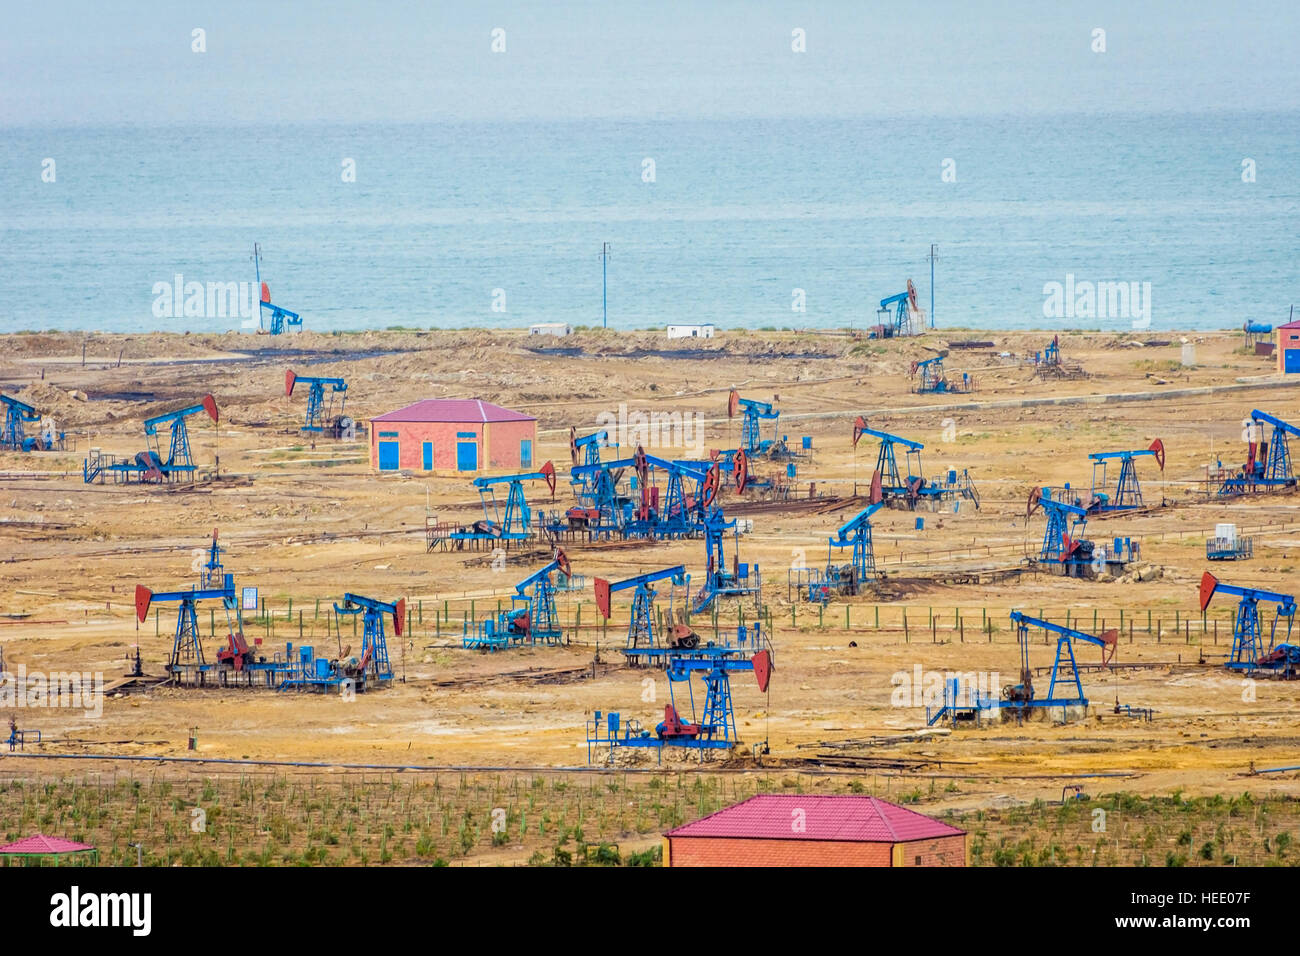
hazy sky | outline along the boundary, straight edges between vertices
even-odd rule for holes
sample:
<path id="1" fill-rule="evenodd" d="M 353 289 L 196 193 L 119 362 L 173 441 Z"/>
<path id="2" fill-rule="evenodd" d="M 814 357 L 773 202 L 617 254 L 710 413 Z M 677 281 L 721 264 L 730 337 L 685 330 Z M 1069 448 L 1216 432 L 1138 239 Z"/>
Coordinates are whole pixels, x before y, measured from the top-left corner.
<path id="1" fill-rule="evenodd" d="M 1300 104 L 1300 4 L 1217 2 L 996 3 L 980 2 L 618 2 L 286 2 L 246 0 L 206 3 L 75 0 L 70 2 L 6 3 L 0 39 L 0 124 L 379 122 L 383 121 L 853 115 L 857 114 L 1295 109 Z M 191 52 L 193 29 L 206 30 L 206 53 Z M 806 53 L 791 51 L 794 29 L 806 31 Z M 1106 52 L 1092 52 L 1094 28 L 1105 29 Z M 505 30 L 505 53 L 492 52 L 492 30 Z"/>

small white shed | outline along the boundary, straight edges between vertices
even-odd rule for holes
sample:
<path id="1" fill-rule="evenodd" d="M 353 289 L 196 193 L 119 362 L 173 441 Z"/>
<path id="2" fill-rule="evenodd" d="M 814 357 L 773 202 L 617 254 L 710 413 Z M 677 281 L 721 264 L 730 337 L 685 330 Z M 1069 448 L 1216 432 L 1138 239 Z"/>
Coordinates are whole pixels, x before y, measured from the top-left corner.
<path id="1" fill-rule="evenodd" d="M 529 335 L 540 335 L 565 336 L 572 334 L 573 330 L 570 325 L 563 323 L 539 323 L 529 326 Z"/>
<path id="2" fill-rule="evenodd" d="M 671 324 L 667 326 L 667 335 L 669 339 L 693 337 L 702 338 L 713 338 L 715 327 L 711 324 Z"/>

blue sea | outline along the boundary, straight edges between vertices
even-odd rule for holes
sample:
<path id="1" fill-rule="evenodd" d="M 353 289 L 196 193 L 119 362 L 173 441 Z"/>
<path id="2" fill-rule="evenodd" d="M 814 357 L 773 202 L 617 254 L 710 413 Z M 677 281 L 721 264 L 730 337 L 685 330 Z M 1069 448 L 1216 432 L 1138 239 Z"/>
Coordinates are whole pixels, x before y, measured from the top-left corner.
<path id="1" fill-rule="evenodd" d="M 966 118 L 666 120 L 373 125 L 0 128 L 0 330 L 224 331 L 239 325 L 227 317 L 158 315 L 157 284 L 253 282 L 252 246 L 260 243 L 262 275 L 277 303 L 302 314 L 306 328 L 325 331 L 406 327 L 517 327 L 544 320 L 596 326 L 602 323 L 602 244 L 608 242 L 608 324 L 615 329 L 656 328 L 670 322 L 712 322 L 723 328 L 864 326 L 876 322 L 878 303 L 913 279 L 938 328 L 988 329 L 1069 327 L 1128 330 L 1128 318 L 1106 315 L 1045 318 L 1045 284 L 1072 281 L 1150 283 L 1150 329 L 1239 328 L 1244 320 L 1280 323 L 1300 289 L 1300 113 L 1005 116 Z M 933 291 L 927 253 L 937 245 Z"/>

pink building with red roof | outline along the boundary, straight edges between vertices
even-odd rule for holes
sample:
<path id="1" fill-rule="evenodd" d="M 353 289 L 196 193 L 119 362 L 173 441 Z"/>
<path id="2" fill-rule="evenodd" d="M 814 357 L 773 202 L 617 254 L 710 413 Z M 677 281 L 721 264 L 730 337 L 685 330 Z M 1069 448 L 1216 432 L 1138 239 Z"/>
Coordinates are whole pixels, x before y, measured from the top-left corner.
<path id="1" fill-rule="evenodd" d="M 489 471 L 528 471 L 534 469 L 537 418 L 479 399 L 427 399 L 370 420 L 370 460 L 372 469 L 382 472 L 404 470 L 423 472 L 474 473 Z"/>
<path id="2" fill-rule="evenodd" d="M 1276 343 L 1277 372 L 1282 373 L 1300 373 L 1300 321 L 1293 321 L 1276 327 L 1277 338 Z"/>
<path id="3" fill-rule="evenodd" d="M 966 832 L 905 807 L 873 797 L 859 796 L 774 794 L 756 796 L 664 834 L 664 866 L 966 866 Z"/>

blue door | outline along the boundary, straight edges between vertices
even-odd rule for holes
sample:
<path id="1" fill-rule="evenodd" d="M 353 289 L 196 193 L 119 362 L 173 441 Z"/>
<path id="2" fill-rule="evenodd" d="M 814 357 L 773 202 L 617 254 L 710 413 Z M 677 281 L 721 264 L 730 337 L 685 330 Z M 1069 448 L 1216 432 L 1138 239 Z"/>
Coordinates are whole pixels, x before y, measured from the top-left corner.
<path id="1" fill-rule="evenodd" d="M 1287 373 L 1300 373 L 1300 349 L 1287 349 L 1284 354 L 1284 371 Z"/>
<path id="2" fill-rule="evenodd" d="M 423 469 L 426 471 L 433 471 L 433 442 L 423 442 Z"/>
<path id="3" fill-rule="evenodd" d="M 530 468 L 532 456 L 532 443 L 531 439 L 521 439 L 520 458 L 520 465 L 524 468 Z"/>
<path id="4" fill-rule="evenodd" d="M 462 471 L 478 471 L 477 446 L 476 441 L 460 441 L 457 445 L 457 470 Z"/>
<path id="5" fill-rule="evenodd" d="M 399 467 L 399 441 L 379 441 L 378 447 L 379 470 L 384 471 L 396 471 Z"/>

